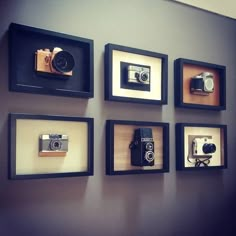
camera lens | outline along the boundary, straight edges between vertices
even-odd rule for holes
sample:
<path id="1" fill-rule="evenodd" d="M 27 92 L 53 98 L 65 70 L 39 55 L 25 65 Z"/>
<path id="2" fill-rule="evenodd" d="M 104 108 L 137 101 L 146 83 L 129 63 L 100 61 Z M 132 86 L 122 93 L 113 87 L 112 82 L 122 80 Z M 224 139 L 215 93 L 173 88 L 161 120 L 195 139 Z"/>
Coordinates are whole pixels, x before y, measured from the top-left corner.
<path id="1" fill-rule="evenodd" d="M 205 154 L 214 153 L 216 150 L 216 145 L 212 143 L 207 143 L 209 144 L 204 144 L 202 148 L 202 149 Z"/>
<path id="2" fill-rule="evenodd" d="M 202 78 L 195 78 L 197 77 L 193 78 L 192 79 L 190 83 L 190 86 L 192 90 L 200 90 L 202 91 L 204 87 L 204 83 Z"/>
<path id="3" fill-rule="evenodd" d="M 51 140 L 50 145 L 50 149 L 55 151 L 56 150 L 60 150 L 62 145 L 62 144 L 60 140 Z"/>
<path id="4" fill-rule="evenodd" d="M 212 78 L 207 78 L 209 79 L 205 79 L 204 83 L 205 87 L 205 91 L 212 91 L 214 88 L 214 83 Z"/>
<path id="5" fill-rule="evenodd" d="M 74 58 L 73 57 L 69 52 L 65 51 L 61 51 L 57 53 L 56 53 L 52 61 L 52 64 L 53 68 L 59 72 L 64 73 L 72 71 L 73 68 L 75 64 Z"/>
<path id="6" fill-rule="evenodd" d="M 154 159 L 154 153 L 151 151 L 147 151 L 145 154 L 145 158 L 148 162 L 152 162 Z"/>
<path id="7" fill-rule="evenodd" d="M 147 81 L 149 78 L 149 74 L 147 72 L 143 72 L 142 71 L 140 80 L 143 82 L 147 82 Z"/>
<path id="8" fill-rule="evenodd" d="M 153 149 L 153 144 L 151 143 L 146 143 L 146 150 L 152 151 Z"/>

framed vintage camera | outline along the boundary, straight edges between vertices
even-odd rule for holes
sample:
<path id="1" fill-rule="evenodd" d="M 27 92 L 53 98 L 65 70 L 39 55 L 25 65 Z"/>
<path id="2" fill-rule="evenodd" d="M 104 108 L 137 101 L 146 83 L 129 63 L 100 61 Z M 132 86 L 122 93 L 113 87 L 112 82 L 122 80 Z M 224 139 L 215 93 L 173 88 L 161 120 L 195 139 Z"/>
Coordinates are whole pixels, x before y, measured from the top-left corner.
<path id="1" fill-rule="evenodd" d="M 113 175 L 138 174 L 169 172 L 169 124 L 165 123 L 138 121 L 112 120 L 107 120 L 106 125 L 106 175 Z"/>
<path id="2" fill-rule="evenodd" d="M 227 168 L 227 126 L 219 124 L 206 124 L 184 123 L 176 123 L 176 169 L 179 170 L 220 169 Z"/>
<path id="3" fill-rule="evenodd" d="M 219 65 L 203 62 L 180 58 L 175 61 L 174 65 L 175 81 L 175 103 L 176 107 L 199 109 L 216 110 L 226 110 L 226 67 L 222 65 Z"/>
<path id="4" fill-rule="evenodd" d="M 86 98 L 92 98 L 94 93 L 93 68 L 93 40 L 50 31 L 22 25 L 11 23 L 9 29 L 9 72 L 10 76 L 9 87 L 10 91 L 33 93 Z"/>
<path id="5" fill-rule="evenodd" d="M 11 113 L 9 116 L 9 179 L 29 179 L 78 176 L 88 176 L 93 175 L 93 149 L 94 125 L 93 118 L 68 117 L 62 116 L 41 115 Z"/>
<path id="6" fill-rule="evenodd" d="M 168 68 L 168 56 L 164 54 L 128 47 L 111 44 L 107 44 L 105 47 L 105 100 L 124 102 L 129 102 L 151 104 L 159 104 L 157 105 L 167 104 L 167 90 Z"/>

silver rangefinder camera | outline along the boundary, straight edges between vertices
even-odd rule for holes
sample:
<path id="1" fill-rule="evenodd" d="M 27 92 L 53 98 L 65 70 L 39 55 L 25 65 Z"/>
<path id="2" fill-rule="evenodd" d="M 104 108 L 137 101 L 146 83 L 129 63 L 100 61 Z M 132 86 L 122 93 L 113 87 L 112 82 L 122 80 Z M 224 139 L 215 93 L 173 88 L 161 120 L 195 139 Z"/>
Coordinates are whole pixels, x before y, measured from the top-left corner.
<path id="1" fill-rule="evenodd" d="M 39 136 L 39 155 L 42 156 L 65 156 L 68 151 L 68 135 L 62 134 L 43 134 Z"/>
<path id="2" fill-rule="evenodd" d="M 145 84 L 149 85 L 150 83 L 150 68 L 148 67 L 132 65 L 129 65 L 128 68 L 128 82 L 131 83 L 141 84 Z"/>

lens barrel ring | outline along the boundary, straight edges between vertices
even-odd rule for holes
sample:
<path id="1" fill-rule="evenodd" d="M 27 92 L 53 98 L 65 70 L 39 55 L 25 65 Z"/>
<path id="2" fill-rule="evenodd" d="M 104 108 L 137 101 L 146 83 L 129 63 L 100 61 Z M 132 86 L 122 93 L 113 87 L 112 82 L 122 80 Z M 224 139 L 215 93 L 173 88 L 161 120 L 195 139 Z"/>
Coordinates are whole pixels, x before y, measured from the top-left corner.
<path id="1" fill-rule="evenodd" d="M 147 151 L 145 154 L 145 159 L 149 162 L 150 162 L 154 161 L 154 152 L 152 151 Z"/>
<path id="2" fill-rule="evenodd" d="M 62 146 L 62 142 L 58 139 L 55 139 L 51 140 L 49 145 L 50 149 L 55 151 L 56 150 L 60 150 Z"/>
<path id="3" fill-rule="evenodd" d="M 66 73 L 72 71 L 74 67 L 75 63 L 73 56 L 68 52 L 66 51 L 61 51 L 57 53 L 56 53 L 52 60 L 52 65 L 55 70 L 61 73 Z"/>

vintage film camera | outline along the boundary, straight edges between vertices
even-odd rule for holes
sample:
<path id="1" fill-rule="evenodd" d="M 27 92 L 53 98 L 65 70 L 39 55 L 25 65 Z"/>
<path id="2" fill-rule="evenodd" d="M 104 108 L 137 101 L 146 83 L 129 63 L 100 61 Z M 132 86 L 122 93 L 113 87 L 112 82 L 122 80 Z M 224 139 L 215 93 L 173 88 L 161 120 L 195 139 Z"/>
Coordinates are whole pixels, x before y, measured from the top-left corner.
<path id="1" fill-rule="evenodd" d="M 68 135 L 62 134 L 43 134 L 39 136 L 39 156 L 65 156 L 68 151 Z"/>
<path id="2" fill-rule="evenodd" d="M 40 49 L 35 52 L 35 69 L 37 72 L 44 73 L 54 74 L 55 75 L 72 76 L 72 71 L 74 67 L 75 63 L 73 56 L 68 52 L 64 51 L 60 48 L 59 47 L 55 47 L 52 51 L 52 52 L 48 49 L 43 49 L 45 50 Z"/>
<path id="3" fill-rule="evenodd" d="M 191 94 L 192 93 L 198 95 L 208 95 L 214 91 L 214 81 L 213 74 L 209 72 L 204 72 L 191 78 L 190 87 Z"/>
<path id="4" fill-rule="evenodd" d="M 216 150 L 216 146 L 213 142 L 212 138 L 203 137 L 201 138 L 194 138 L 192 144 L 192 156 L 195 157 L 208 157 L 212 155 Z"/>
<path id="5" fill-rule="evenodd" d="M 129 65 L 127 69 L 128 71 L 128 83 L 133 83 L 137 84 L 150 85 L 150 67 L 141 66 L 135 65 Z"/>
<path id="6" fill-rule="evenodd" d="M 131 165 L 136 166 L 153 166 L 154 164 L 154 143 L 152 133 L 152 129 L 150 128 L 139 128 L 134 131 L 134 135 L 133 140 L 130 144 L 131 154 Z"/>

